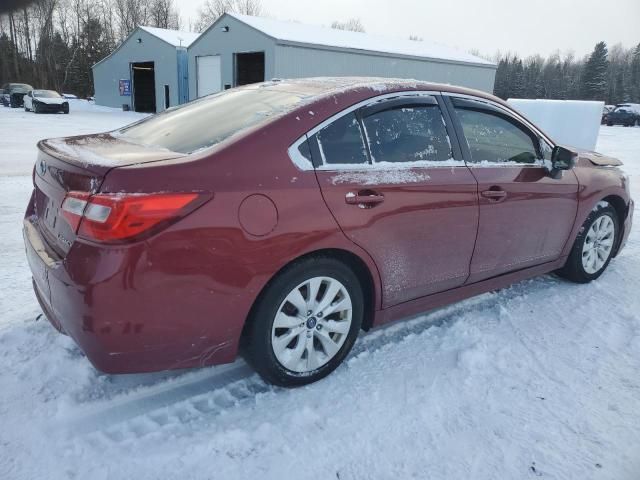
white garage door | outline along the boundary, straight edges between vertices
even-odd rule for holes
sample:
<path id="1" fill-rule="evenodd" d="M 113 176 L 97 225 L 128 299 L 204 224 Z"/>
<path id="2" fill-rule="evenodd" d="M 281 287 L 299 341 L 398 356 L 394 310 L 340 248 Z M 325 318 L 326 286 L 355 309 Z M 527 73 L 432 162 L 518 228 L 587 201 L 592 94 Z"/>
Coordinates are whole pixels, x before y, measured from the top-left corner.
<path id="1" fill-rule="evenodd" d="M 196 57 L 197 65 L 197 95 L 200 97 L 221 91 L 222 87 L 221 74 L 221 61 L 219 55 L 213 55 L 211 56 L 200 56 Z"/>

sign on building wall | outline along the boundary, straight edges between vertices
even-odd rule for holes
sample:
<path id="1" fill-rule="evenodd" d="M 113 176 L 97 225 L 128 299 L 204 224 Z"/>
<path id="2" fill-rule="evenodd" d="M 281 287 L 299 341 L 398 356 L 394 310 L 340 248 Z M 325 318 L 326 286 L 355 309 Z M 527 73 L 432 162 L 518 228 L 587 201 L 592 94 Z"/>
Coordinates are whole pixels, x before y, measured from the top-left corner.
<path id="1" fill-rule="evenodd" d="M 131 96 L 131 81 L 128 79 L 120 79 L 119 82 L 119 88 L 120 96 Z"/>

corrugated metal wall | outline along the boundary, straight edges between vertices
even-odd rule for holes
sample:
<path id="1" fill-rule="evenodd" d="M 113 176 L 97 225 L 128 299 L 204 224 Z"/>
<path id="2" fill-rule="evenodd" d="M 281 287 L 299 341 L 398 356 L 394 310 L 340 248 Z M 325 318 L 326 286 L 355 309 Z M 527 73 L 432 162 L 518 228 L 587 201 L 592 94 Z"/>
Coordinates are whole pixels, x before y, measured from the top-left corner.
<path id="1" fill-rule="evenodd" d="M 260 52 L 265 52 L 265 80 L 269 80 L 274 77 L 275 55 L 275 42 L 270 38 L 231 17 L 226 17 L 207 31 L 188 48 L 189 64 L 189 96 L 191 100 L 197 98 L 197 64 L 196 57 L 200 56 L 215 55 L 221 55 L 221 82 L 222 88 L 226 85 L 235 86 L 235 53 Z M 222 30 L 224 26 L 230 27 L 228 31 Z"/>
<path id="2" fill-rule="evenodd" d="M 495 67 L 470 65 L 366 54 L 362 53 L 341 52 L 316 48 L 279 45 L 276 48 L 275 76 L 282 78 L 295 78 L 321 76 L 368 76 L 415 79 L 462 86 L 478 89 L 492 93 L 495 79 Z"/>

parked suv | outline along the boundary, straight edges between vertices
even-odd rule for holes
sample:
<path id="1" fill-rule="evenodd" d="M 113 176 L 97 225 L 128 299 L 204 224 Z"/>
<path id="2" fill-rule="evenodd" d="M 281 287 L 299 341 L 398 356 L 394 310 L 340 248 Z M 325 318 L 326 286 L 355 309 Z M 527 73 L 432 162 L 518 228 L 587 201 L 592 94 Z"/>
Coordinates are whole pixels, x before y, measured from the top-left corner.
<path id="1" fill-rule="evenodd" d="M 607 126 L 619 125 L 627 126 L 636 126 L 640 125 L 640 104 L 619 104 L 613 111 L 607 114 L 606 119 Z"/>
<path id="2" fill-rule="evenodd" d="M 1 99 L 4 106 L 13 108 L 22 107 L 24 103 L 23 102 L 23 98 L 29 91 L 34 90 L 32 86 L 28 84 L 18 83 L 6 83 L 2 88 L 2 95 Z"/>

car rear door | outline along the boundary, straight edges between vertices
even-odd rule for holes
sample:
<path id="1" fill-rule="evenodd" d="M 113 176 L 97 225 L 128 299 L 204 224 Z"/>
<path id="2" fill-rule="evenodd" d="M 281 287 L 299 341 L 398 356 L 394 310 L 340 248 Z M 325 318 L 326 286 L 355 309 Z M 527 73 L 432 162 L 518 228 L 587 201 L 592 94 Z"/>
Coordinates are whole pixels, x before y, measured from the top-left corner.
<path id="1" fill-rule="evenodd" d="M 565 171 L 555 178 L 550 175 L 547 168 L 552 148 L 548 142 L 509 110 L 491 102 L 467 97 L 447 96 L 446 100 L 461 140 L 461 146 L 468 165 L 478 183 L 480 212 L 478 235 L 472 261 L 468 284 L 508 272 L 552 261 L 558 259 L 568 239 L 574 224 L 578 205 L 578 182 L 573 170 Z"/>
<path id="2" fill-rule="evenodd" d="M 477 184 L 464 162 L 438 95 L 417 95 L 388 96 L 342 113 L 310 132 L 309 144 L 323 196 L 329 208 L 346 235 L 371 255 L 379 271 L 383 285 L 382 304 L 386 307 L 462 285 L 467 280 L 476 234 L 478 217 Z"/>

